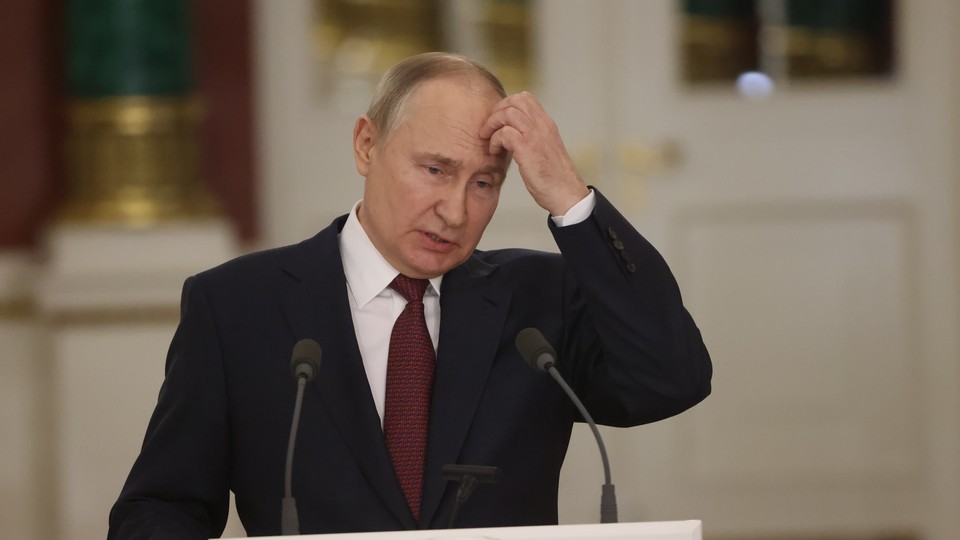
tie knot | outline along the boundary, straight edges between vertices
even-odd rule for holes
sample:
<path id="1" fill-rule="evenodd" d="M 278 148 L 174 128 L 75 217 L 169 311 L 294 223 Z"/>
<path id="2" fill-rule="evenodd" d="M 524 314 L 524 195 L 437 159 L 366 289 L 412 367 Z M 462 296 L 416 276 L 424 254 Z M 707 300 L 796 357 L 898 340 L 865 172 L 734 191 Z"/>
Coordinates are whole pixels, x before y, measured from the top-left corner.
<path id="1" fill-rule="evenodd" d="M 396 278 L 391 282 L 390 287 L 404 297 L 408 302 L 415 301 L 422 301 L 425 291 L 429 283 L 427 279 L 417 279 L 406 276 L 402 274 L 398 274 Z"/>

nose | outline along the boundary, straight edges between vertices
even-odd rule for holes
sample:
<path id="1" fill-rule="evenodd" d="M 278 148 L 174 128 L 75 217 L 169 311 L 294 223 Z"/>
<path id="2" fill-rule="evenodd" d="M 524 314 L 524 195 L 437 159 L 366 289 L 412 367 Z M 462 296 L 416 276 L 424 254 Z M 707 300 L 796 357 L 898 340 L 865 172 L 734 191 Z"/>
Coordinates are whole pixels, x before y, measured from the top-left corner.
<path id="1" fill-rule="evenodd" d="M 435 206 L 435 212 L 444 222 L 447 227 L 454 228 L 461 227 L 465 223 L 467 216 L 467 192 L 465 187 L 457 186 L 451 186 L 443 191 L 442 195 L 437 202 Z"/>

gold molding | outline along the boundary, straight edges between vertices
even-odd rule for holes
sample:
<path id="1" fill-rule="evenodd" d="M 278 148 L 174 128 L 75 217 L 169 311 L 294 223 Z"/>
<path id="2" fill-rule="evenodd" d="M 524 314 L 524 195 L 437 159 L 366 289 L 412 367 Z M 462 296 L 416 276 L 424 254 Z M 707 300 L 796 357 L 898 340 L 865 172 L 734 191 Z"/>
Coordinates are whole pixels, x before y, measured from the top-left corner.
<path id="1" fill-rule="evenodd" d="M 105 326 L 151 324 L 176 324 L 180 317 L 180 308 L 177 304 L 163 305 L 116 307 L 65 308 L 45 311 L 38 306 L 34 298 L 18 298 L 0 302 L 0 324 L 12 322 L 29 322 L 60 327 L 69 326 Z"/>
<path id="2" fill-rule="evenodd" d="M 439 4 L 431 0 L 314 0 L 315 15 L 314 32 L 314 45 L 323 63 L 332 71 L 331 76 L 335 78 L 344 75 L 356 76 L 376 81 L 384 71 L 404 58 L 419 53 L 439 49 L 441 45 L 441 25 Z M 328 85 L 334 81 L 323 81 Z"/>
<path id="3" fill-rule="evenodd" d="M 59 216 L 62 221 L 147 227 L 162 221 L 216 215 L 216 207 L 199 174 L 199 129 L 203 114 L 202 105 L 197 97 L 126 96 L 73 101 L 69 106 L 69 132 L 67 144 L 67 164 L 68 186 L 67 201 Z"/>
<path id="4" fill-rule="evenodd" d="M 879 74 L 881 70 L 881 62 L 872 47 L 870 38 L 867 34 L 850 33 L 833 30 L 819 29 L 810 29 L 802 27 L 788 27 L 783 30 L 786 37 L 786 52 L 791 78 L 811 78 L 835 76 L 850 76 L 872 74 Z"/>
<path id="5" fill-rule="evenodd" d="M 180 319 L 180 308 L 176 305 L 155 305 L 153 306 L 135 306 L 127 307 L 63 309 L 43 314 L 42 319 L 48 324 L 59 327 L 70 326 L 110 326 L 166 323 L 175 325 Z"/>
<path id="6" fill-rule="evenodd" d="M 740 73 L 757 67 L 758 55 L 756 36 L 757 29 L 753 21 L 734 18 L 726 18 L 685 15 L 682 22 L 682 71 L 684 79 L 689 82 L 725 81 L 735 79 Z"/>
<path id="7" fill-rule="evenodd" d="M 29 320 L 35 318 L 36 312 L 36 306 L 34 300 L 28 297 L 14 298 L 0 301 L 0 322 L 15 320 L 13 321 Z"/>
<path id="8" fill-rule="evenodd" d="M 483 38 L 483 46 L 489 58 L 489 68 L 496 73 L 509 93 L 530 88 L 533 83 L 532 54 L 533 28 L 530 2 L 523 0 L 485 0 L 484 16 L 478 22 Z"/>

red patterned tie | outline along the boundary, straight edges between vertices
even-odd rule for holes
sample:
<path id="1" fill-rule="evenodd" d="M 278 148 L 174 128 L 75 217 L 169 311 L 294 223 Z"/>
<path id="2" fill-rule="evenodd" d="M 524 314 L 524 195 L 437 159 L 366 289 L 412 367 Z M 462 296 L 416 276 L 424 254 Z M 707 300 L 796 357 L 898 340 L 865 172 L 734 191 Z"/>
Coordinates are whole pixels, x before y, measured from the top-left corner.
<path id="1" fill-rule="evenodd" d="M 386 383 L 384 430 L 386 443 L 396 475 L 415 519 L 419 522 L 431 397 L 435 366 L 435 352 L 426 324 L 422 299 L 429 280 L 409 278 L 401 274 L 389 285 L 408 301 L 395 323 L 390 339 Z"/>

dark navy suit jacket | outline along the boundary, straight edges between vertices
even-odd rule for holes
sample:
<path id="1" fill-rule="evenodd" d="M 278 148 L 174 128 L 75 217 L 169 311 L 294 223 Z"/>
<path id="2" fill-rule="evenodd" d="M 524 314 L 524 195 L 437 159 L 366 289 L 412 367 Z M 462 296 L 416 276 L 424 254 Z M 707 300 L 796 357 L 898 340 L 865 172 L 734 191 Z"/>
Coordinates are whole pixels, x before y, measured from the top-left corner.
<path id="1" fill-rule="evenodd" d="M 181 322 L 169 350 L 164 384 L 139 457 L 110 516 L 110 538 L 197 538 L 220 535 L 226 522 L 229 489 L 234 492 L 239 515 L 249 535 L 279 534 L 284 459 L 296 389 L 289 367 L 290 351 L 297 340 L 311 337 L 323 346 L 323 358 L 318 377 L 307 387 L 295 457 L 293 486 L 303 533 L 389 530 L 445 527 L 456 488 L 441 479 L 442 464 L 496 465 L 502 470 L 498 484 L 480 486 L 458 516 L 459 527 L 556 524 L 559 473 L 577 413 L 551 378 L 529 368 L 516 351 L 513 340 L 520 329 L 537 326 L 558 351 L 558 365 L 598 422 L 616 426 L 636 425 L 672 416 L 692 406 L 709 394 L 712 366 L 697 327 L 682 304 L 677 284 L 657 251 L 598 193 L 594 214 L 581 224 L 551 229 L 562 255 L 522 250 L 479 251 L 443 277 L 441 296 L 441 320 L 421 520 L 414 521 L 393 472 L 355 338 L 338 244 L 345 217 L 300 244 L 245 256 L 187 279 L 184 287 Z"/>

